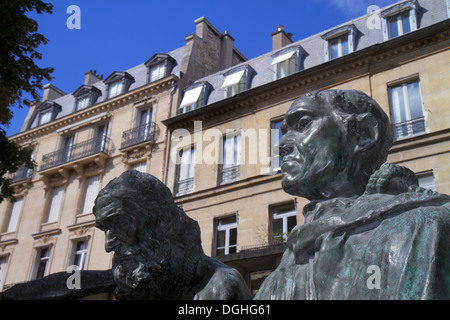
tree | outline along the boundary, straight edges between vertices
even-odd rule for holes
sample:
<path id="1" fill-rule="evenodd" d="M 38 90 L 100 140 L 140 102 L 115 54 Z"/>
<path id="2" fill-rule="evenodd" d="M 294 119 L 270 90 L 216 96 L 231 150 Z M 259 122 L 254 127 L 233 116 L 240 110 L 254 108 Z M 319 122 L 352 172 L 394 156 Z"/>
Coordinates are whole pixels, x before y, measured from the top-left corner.
<path id="1" fill-rule="evenodd" d="M 34 60 L 40 60 L 43 56 L 35 50 L 42 44 L 46 44 L 49 40 L 38 32 L 38 25 L 36 21 L 30 18 L 25 14 L 35 11 L 39 14 L 46 13 L 52 14 L 53 5 L 39 0 L 17 0 L 11 1 L 1 0 L 0 6 L 0 124 L 9 127 L 13 114 L 12 109 L 30 106 L 31 102 L 22 96 L 27 92 L 35 101 L 39 100 L 38 90 L 42 90 L 44 78 L 51 82 L 51 74 L 54 68 L 40 68 L 35 64 Z M 14 173 L 23 165 L 31 169 L 35 166 L 28 151 L 7 138 L 5 130 L 0 129 L 0 202 L 7 198 L 15 200 L 11 186 L 11 181 L 7 173 Z"/>

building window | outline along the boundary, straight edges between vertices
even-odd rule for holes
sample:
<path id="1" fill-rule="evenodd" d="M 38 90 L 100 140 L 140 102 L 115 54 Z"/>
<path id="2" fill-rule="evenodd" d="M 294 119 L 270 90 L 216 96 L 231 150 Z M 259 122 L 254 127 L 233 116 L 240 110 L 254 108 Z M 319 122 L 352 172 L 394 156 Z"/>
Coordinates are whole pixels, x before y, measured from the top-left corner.
<path id="1" fill-rule="evenodd" d="M 415 0 L 409 0 L 397 4 L 381 12 L 382 21 L 383 37 L 384 40 L 388 40 L 408 33 L 417 29 L 417 12 L 418 8 L 417 4 Z"/>
<path id="2" fill-rule="evenodd" d="M 80 241 L 78 241 L 73 244 L 72 252 L 72 256 L 69 264 L 72 265 L 76 265 L 80 271 L 85 269 L 86 256 L 87 257 L 88 242 L 84 240 Z"/>
<path id="3" fill-rule="evenodd" d="M 42 248 L 37 251 L 37 252 L 31 280 L 35 280 L 40 279 L 47 275 L 50 255 L 50 248 Z"/>
<path id="4" fill-rule="evenodd" d="M 173 68 L 176 64 L 176 62 L 171 56 L 166 54 L 157 53 L 148 60 L 143 64 L 147 67 L 148 77 L 148 81 L 151 82 L 159 80 L 169 75 Z"/>
<path id="5" fill-rule="evenodd" d="M 110 83 L 108 94 L 108 98 L 111 98 L 119 95 L 122 93 L 123 85 L 122 81 L 118 81 L 111 84 Z"/>
<path id="6" fill-rule="evenodd" d="M 54 113 L 50 110 L 51 111 L 47 111 L 40 114 L 39 121 L 39 125 L 42 125 L 51 121 L 52 119 L 52 113 Z"/>
<path id="7" fill-rule="evenodd" d="M 144 174 L 147 170 L 147 162 L 145 161 L 137 163 L 131 165 L 130 170 L 136 170 L 140 172 L 144 172 Z"/>
<path id="8" fill-rule="evenodd" d="M 58 220 L 60 215 L 62 200 L 64 192 L 64 186 L 61 186 L 53 188 L 47 217 L 47 222 L 54 222 Z"/>
<path id="9" fill-rule="evenodd" d="M 184 113 L 201 107 L 207 104 L 209 95 L 213 89 L 212 85 L 205 81 L 196 83 L 187 88 L 184 93 L 183 99 L 179 107 L 180 113 Z"/>
<path id="10" fill-rule="evenodd" d="M 76 109 L 77 111 L 80 110 L 87 108 L 89 106 L 90 98 L 89 96 L 85 96 L 87 97 L 83 97 L 77 100 L 77 105 Z"/>
<path id="11" fill-rule="evenodd" d="M 394 138 L 398 139 L 425 132 L 425 123 L 420 88 L 418 80 L 415 80 L 391 86 L 389 86 L 390 107 L 391 115 L 391 120 L 394 132 Z"/>
<path id="12" fill-rule="evenodd" d="M 12 205 L 12 206 L 7 227 L 6 232 L 13 232 L 17 230 L 17 228 L 21 211 L 22 210 L 23 198 L 18 198 Z"/>
<path id="13" fill-rule="evenodd" d="M 231 216 L 233 217 L 224 218 L 216 221 L 216 231 L 215 254 L 216 256 L 221 255 L 225 255 L 237 252 L 237 221 L 236 216 Z"/>
<path id="14" fill-rule="evenodd" d="M 74 135 L 69 135 L 71 136 L 66 136 L 62 138 L 62 145 L 61 162 L 67 162 L 71 161 L 74 147 Z"/>
<path id="15" fill-rule="evenodd" d="M 5 257 L 0 257 L 0 293 L 3 289 L 4 283 L 6 275 L 7 262 L 7 258 Z"/>
<path id="16" fill-rule="evenodd" d="M 71 94 L 75 97 L 75 111 L 78 111 L 86 108 L 90 106 L 96 102 L 98 98 L 101 94 L 101 91 L 97 88 L 93 86 L 89 85 L 82 85 L 75 91 Z"/>
<path id="17" fill-rule="evenodd" d="M 405 13 L 407 14 L 400 14 L 396 16 L 389 18 L 388 20 L 389 38 L 391 39 L 402 35 L 407 33 L 411 31 L 410 21 L 409 17 L 409 13 Z"/>
<path id="18" fill-rule="evenodd" d="M 94 205 L 95 199 L 97 197 L 99 190 L 100 180 L 100 176 L 98 175 L 88 178 L 85 183 L 85 191 L 84 195 L 82 211 L 81 214 L 90 213 L 92 213 L 92 209 Z"/>
<path id="19" fill-rule="evenodd" d="M 133 77 L 129 74 L 125 72 L 114 71 L 111 75 L 107 77 L 104 81 L 107 87 L 107 97 L 112 98 L 127 92 L 131 84 L 135 81 Z"/>
<path id="20" fill-rule="evenodd" d="M 108 140 L 107 136 L 108 134 L 108 123 L 98 125 L 95 129 L 95 142 L 94 151 L 97 152 L 104 152 L 106 149 L 107 144 Z"/>
<path id="21" fill-rule="evenodd" d="M 296 210 L 293 202 L 289 204 L 273 207 L 272 206 L 270 210 L 271 214 L 270 233 L 270 243 L 278 243 L 285 242 L 289 234 L 292 230 L 297 224 Z"/>
<path id="22" fill-rule="evenodd" d="M 279 79 L 294 73 L 298 71 L 302 68 L 302 60 L 305 53 L 301 46 L 297 46 L 281 50 L 272 56 L 272 61 L 271 65 L 273 66 L 273 70 L 275 75 L 275 79 Z"/>
<path id="23" fill-rule="evenodd" d="M 138 110 L 138 116 L 139 136 L 139 140 L 142 141 L 148 140 L 150 137 L 151 131 L 152 115 L 153 117 L 152 111 L 152 107 L 148 107 L 143 109 Z"/>
<path id="24" fill-rule="evenodd" d="M 331 59 L 334 59 L 340 57 L 349 53 L 349 44 L 348 37 L 349 36 L 346 35 L 339 37 L 329 41 L 329 55 Z"/>
<path id="25" fill-rule="evenodd" d="M 223 144 L 221 161 L 219 167 L 219 184 L 227 183 L 238 180 L 240 177 L 241 146 L 241 138 L 240 134 L 235 134 L 226 136 L 223 140 Z"/>
<path id="26" fill-rule="evenodd" d="M 324 51 L 325 55 L 324 59 L 327 61 L 344 56 L 345 55 L 354 52 L 355 48 L 355 41 L 356 37 L 357 29 L 354 24 L 343 26 L 332 30 L 321 36 L 324 40 Z"/>
<path id="27" fill-rule="evenodd" d="M 150 68 L 150 77 L 149 81 L 151 82 L 156 81 L 163 78 L 166 74 L 166 70 L 165 65 L 161 63 L 153 66 Z"/>
<path id="28" fill-rule="evenodd" d="M 425 173 L 417 174 L 417 176 L 419 184 L 420 187 L 434 191 L 436 191 L 435 179 L 433 173 L 434 172 L 429 172 Z"/>
<path id="29" fill-rule="evenodd" d="M 194 182 L 195 160 L 195 155 L 196 151 L 195 147 L 189 147 L 180 150 L 178 155 L 179 155 L 177 163 L 178 163 L 176 173 L 176 184 L 175 188 L 176 192 L 176 195 L 181 195 L 185 194 L 190 193 L 194 190 Z"/>
<path id="30" fill-rule="evenodd" d="M 295 50 L 291 50 L 286 53 L 282 53 L 273 58 L 272 64 L 275 68 L 276 79 L 279 79 L 289 75 L 297 71 L 296 54 Z"/>
<path id="31" fill-rule="evenodd" d="M 283 120 L 284 119 L 280 119 L 276 120 L 271 121 L 271 164 L 272 170 L 279 170 L 281 166 L 281 163 L 282 159 L 279 154 L 278 148 L 279 144 L 279 142 L 283 134 L 282 135 L 281 127 Z"/>
<path id="32" fill-rule="evenodd" d="M 226 97 L 230 97 L 250 88 L 251 84 L 252 77 L 254 76 L 255 72 L 250 66 L 246 65 L 247 66 L 240 67 L 224 74 L 225 78 L 223 84 L 221 88 L 226 90 Z"/>

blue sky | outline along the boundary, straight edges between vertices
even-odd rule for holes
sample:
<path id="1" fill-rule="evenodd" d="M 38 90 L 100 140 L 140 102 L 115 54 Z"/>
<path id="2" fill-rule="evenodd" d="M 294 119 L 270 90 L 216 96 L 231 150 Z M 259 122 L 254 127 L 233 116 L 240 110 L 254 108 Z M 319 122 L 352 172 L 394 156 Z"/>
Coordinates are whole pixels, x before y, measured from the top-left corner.
<path id="1" fill-rule="evenodd" d="M 49 39 L 49 43 L 38 48 L 43 55 L 43 59 L 36 62 L 40 67 L 54 67 L 52 84 L 67 93 L 71 93 L 83 83 L 85 72 L 91 69 L 106 77 L 114 71 L 126 70 L 144 62 L 157 52 L 166 53 L 184 45 L 186 36 L 195 31 L 194 19 L 205 16 L 222 34 L 226 29 L 235 40 L 234 45 L 249 59 L 271 51 L 271 33 L 275 31 L 278 25 L 283 25 L 286 32 L 292 33 L 294 42 L 365 14 L 370 5 L 384 6 L 397 2 L 397 0 L 230 0 L 223 1 L 213 0 L 172 0 L 168 1 L 140 0 L 52 0 L 43 0 L 54 4 L 53 15 L 29 14 L 39 25 L 39 31 Z M 10 128 L 5 128 L 8 137 L 19 132 L 28 110 L 26 107 L 22 109 L 13 109 L 14 116 Z M 77 5 L 81 11 L 81 29 L 68 29 L 66 23 L 71 14 L 66 11 L 70 5 Z"/>

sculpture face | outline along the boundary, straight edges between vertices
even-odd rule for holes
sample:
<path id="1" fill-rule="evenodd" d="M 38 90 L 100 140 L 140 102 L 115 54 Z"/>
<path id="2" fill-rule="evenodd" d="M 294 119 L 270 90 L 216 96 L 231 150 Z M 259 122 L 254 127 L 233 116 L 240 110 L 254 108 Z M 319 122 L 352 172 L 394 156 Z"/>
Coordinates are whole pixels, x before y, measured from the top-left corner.
<path id="1" fill-rule="evenodd" d="M 348 140 L 346 127 L 337 112 L 333 110 L 329 103 L 321 101 L 311 96 L 305 96 L 296 100 L 286 115 L 282 127 L 284 135 L 280 141 L 280 154 L 283 158 L 281 166 L 283 190 L 291 194 L 304 197 L 310 200 L 317 200 L 329 198 L 331 194 L 347 183 L 347 176 L 350 165 L 354 147 Z"/>
<path id="2" fill-rule="evenodd" d="M 122 204 L 117 200 L 111 200 L 104 198 L 99 198 L 97 204 L 98 208 L 96 219 L 96 226 L 105 232 L 105 248 L 106 252 L 117 251 L 117 252 L 122 251 L 136 243 L 136 233 L 134 229 L 134 222 L 131 215 L 126 213 Z"/>

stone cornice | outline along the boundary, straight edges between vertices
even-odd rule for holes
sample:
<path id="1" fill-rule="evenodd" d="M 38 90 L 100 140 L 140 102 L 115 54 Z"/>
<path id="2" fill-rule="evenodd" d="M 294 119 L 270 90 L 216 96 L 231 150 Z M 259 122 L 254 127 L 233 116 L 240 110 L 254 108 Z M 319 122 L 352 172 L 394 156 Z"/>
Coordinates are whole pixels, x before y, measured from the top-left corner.
<path id="1" fill-rule="evenodd" d="M 173 81 L 177 81 L 178 77 L 174 75 L 171 75 L 156 82 L 142 86 L 119 96 L 94 105 L 90 107 L 55 120 L 47 124 L 21 132 L 13 136 L 9 137 L 9 139 L 19 144 L 21 144 L 27 141 L 52 132 L 56 132 L 56 130 L 76 123 L 104 112 L 110 111 L 120 107 L 128 103 L 137 103 L 151 100 L 153 94 L 165 89 L 172 89 L 171 85 Z"/>
<path id="2" fill-rule="evenodd" d="M 370 46 L 341 57 L 298 72 L 291 75 L 245 91 L 233 96 L 192 111 L 172 117 L 161 122 L 171 130 L 179 128 L 192 128 L 193 121 L 202 121 L 219 116 L 225 113 L 230 114 L 234 110 L 243 110 L 250 107 L 255 111 L 255 104 L 282 94 L 290 93 L 295 95 L 297 90 L 303 87 L 316 85 L 321 83 L 325 84 L 322 88 L 334 86 L 333 78 L 340 75 L 350 78 L 355 77 L 355 71 L 359 76 L 382 71 L 393 67 L 389 65 L 373 70 L 373 66 L 397 58 L 401 55 L 402 62 L 397 62 L 397 66 L 407 60 L 411 61 L 422 58 L 424 54 L 413 57 L 404 56 L 425 47 L 430 48 L 432 54 L 439 51 L 447 50 L 450 31 L 450 19 L 425 28 L 420 29 L 397 38 Z M 442 48 L 437 49 L 436 43 L 443 43 Z M 259 105 L 256 109 L 263 107 Z"/>

